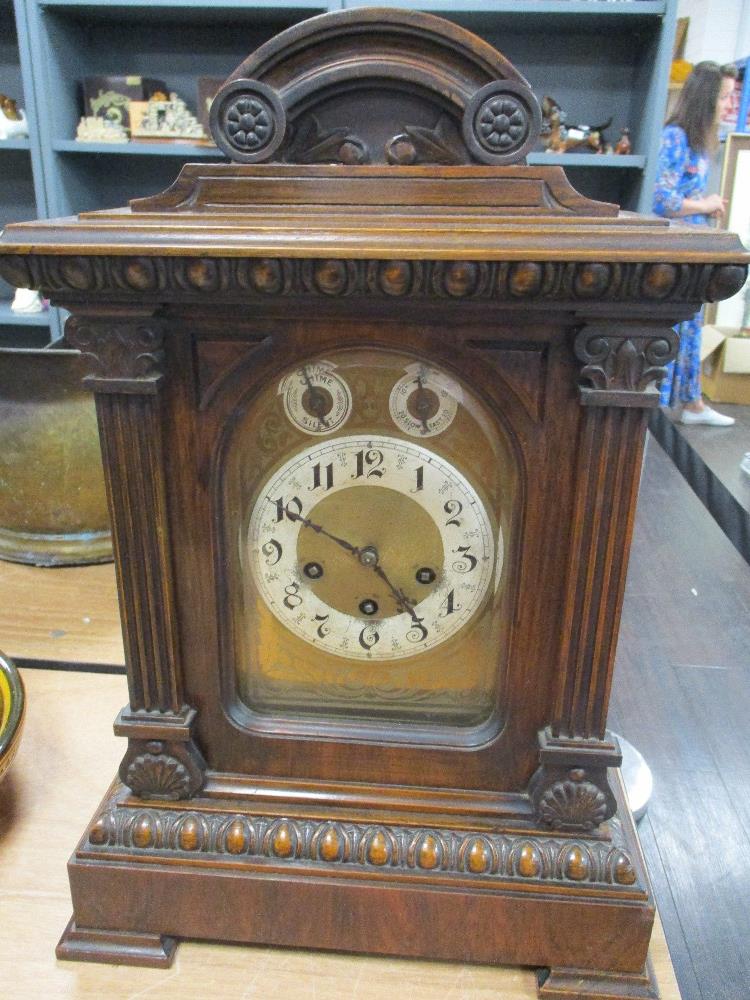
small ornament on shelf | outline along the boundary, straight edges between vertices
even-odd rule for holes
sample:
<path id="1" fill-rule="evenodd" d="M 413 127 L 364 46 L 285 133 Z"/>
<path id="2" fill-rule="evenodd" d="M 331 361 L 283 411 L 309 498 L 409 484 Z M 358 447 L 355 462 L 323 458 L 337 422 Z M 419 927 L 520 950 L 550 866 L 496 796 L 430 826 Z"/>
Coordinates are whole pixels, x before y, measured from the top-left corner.
<path id="1" fill-rule="evenodd" d="M 17 288 L 11 304 L 11 309 L 14 313 L 21 314 L 36 314 L 49 310 L 49 301 L 42 298 L 41 293 L 37 290 L 26 288 Z"/>
<path id="2" fill-rule="evenodd" d="M 172 91 L 168 98 L 163 94 L 155 94 L 146 102 L 130 101 L 131 138 L 169 140 L 204 140 L 208 138 L 202 125 L 189 110 L 184 100 Z"/>
<path id="3" fill-rule="evenodd" d="M 76 132 L 76 141 L 83 142 L 127 143 L 128 139 L 127 132 L 120 122 L 107 118 L 96 116 L 85 116 L 80 119 Z"/>
<path id="4" fill-rule="evenodd" d="M 621 130 L 621 136 L 614 148 L 614 153 L 618 155 L 629 155 L 632 151 L 632 145 L 630 137 L 630 129 L 626 127 Z"/>
<path id="5" fill-rule="evenodd" d="M 611 146 L 606 143 L 604 132 L 612 124 L 612 118 L 598 126 L 580 125 L 571 127 L 566 124 L 567 114 L 553 97 L 545 96 L 541 105 L 543 118 L 541 141 L 547 153 L 588 152 L 599 154 L 611 151 Z"/>
<path id="6" fill-rule="evenodd" d="M 16 100 L 4 94 L 0 94 L 0 140 L 4 140 L 20 138 L 27 138 L 29 134 L 27 119 L 24 111 L 17 108 Z"/>

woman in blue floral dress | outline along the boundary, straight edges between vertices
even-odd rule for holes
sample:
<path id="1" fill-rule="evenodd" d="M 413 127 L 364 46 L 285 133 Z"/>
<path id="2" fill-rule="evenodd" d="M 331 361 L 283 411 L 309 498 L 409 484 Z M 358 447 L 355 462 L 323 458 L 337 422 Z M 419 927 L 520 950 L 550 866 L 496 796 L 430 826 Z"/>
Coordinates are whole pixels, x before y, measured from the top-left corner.
<path id="1" fill-rule="evenodd" d="M 708 225 L 710 219 L 724 215 L 725 203 L 717 194 L 705 196 L 709 152 L 716 148 L 718 120 L 731 102 L 737 70 L 732 66 L 721 67 L 712 61 L 697 64 L 685 83 L 676 107 L 663 130 L 653 204 L 654 213 L 692 225 Z M 683 423 L 727 426 L 734 423 L 734 419 L 718 413 L 702 401 L 700 377 L 700 353 L 702 316 L 700 312 L 676 328 L 681 340 L 678 358 L 668 366 L 668 373 L 661 386 L 661 405 L 682 408 L 680 419 Z"/>

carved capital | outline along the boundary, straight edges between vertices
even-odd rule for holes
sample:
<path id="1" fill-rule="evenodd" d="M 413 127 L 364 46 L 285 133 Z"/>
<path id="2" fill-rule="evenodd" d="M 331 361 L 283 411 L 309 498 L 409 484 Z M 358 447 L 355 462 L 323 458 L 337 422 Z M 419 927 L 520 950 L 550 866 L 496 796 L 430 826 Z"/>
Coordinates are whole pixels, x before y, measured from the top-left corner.
<path id="1" fill-rule="evenodd" d="M 582 405 L 649 407 L 658 405 L 659 384 L 666 374 L 666 366 L 677 354 L 680 339 L 674 331 L 661 325 L 617 323 L 592 323 L 585 326 L 576 335 L 573 347 L 577 358 L 582 362 L 579 386 Z"/>
<path id="2" fill-rule="evenodd" d="M 65 335 L 67 343 L 80 351 L 89 364 L 90 372 L 84 379 L 84 384 L 96 392 L 155 394 L 163 381 L 163 334 L 160 323 L 153 318 L 133 318 L 116 315 L 104 318 L 72 317 L 66 322 Z"/>
<path id="3" fill-rule="evenodd" d="M 191 798 L 198 792 L 204 783 L 206 766 L 201 754 L 191 740 L 176 742 L 157 740 L 131 740 L 129 748 L 120 766 L 120 778 L 136 797 L 146 800 L 157 800 L 174 801 Z"/>

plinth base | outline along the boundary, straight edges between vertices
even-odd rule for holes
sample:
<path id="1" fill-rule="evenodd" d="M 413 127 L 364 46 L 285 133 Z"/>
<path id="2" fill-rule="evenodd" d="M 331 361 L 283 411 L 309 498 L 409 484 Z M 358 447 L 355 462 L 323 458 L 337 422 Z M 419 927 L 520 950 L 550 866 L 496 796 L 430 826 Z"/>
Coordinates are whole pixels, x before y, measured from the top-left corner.
<path id="1" fill-rule="evenodd" d="M 445 827 L 416 814 L 408 827 L 374 815 L 345 817 L 332 809 L 329 817 L 300 807 L 282 813 L 272 805 L 204 797 L 182 802 L 146 802 L 135 799 L 116 781 L 68 865 L 75 914 L 58 947 L 58 957 L 139 965 L 168 966 L 179 938 L 274 945 L 467 962 L 537 966 L 553 970 L 540 987 L 542 996 L 576 996 L 569 985 L 584 978 L 588 997 L 647 998 L 645 964 L 655 911 L 634 827 L 617 780 L 618 815 L 594 834 L 573 834 L 491 825 Z"/>

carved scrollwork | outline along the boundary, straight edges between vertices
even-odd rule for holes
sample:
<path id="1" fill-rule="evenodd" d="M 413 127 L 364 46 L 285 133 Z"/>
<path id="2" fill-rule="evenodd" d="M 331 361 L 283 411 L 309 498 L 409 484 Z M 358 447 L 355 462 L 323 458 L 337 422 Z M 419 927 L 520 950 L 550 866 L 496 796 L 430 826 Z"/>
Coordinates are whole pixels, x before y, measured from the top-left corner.
<path id="1" fill-rule="evenodd" d="M 66 324 L 65 335 L 67 343 L 81 352 L 90 364 L 90 372 L 84 382 L 101 391 L 123 391 L 151 393 L 156 391 L 162 379 L 162 369 L 164 357 L 162 331 L 157 321 L 125 321 L 115 318 L 110 322 L 99 320 L 93 321 L 71 317 Z"/>
<path id="2" fill-rule="evenodd" d="M 404 126 L 403 131 L 389 140 L 385 148 L 387 161 L 392 164 L 401 165 L 424 164 L 438 164 L 451 165 L 463 162 L 458 136 L 450 120 L 446 115 L 442 115 L 432 130 L 423 126 L 409 125 Z"/>
<path id="3" fill-rule="evenodd" d="M 259 162 L 270 159 L 284 140 L 286 131 L 286 114 L 278 94 L 269 86 L 257 80 L 237 79 L 224 85 L 217 94 L 211 106 L 210 117 L 210 128 L 216 144 L 233 160 L 246 163 Z"/>
<path id="4" fill-rule="evenodd" d="M 350 165 L 369 163 L 370 155 L 367 145 L 347 127 L 336 127 L 325 131 L 315 116 L 311 114 L 300 123 L 296 123 L 293 138 L 284 153 L 284 161 L 291 163 L 306 164 L 323 163 L 336 163 Z"/>
<path id="5" fill-rule="evenodd" d="M 676 356 L 679 340 L 673 330 L 660 327 L 656 330 L 643 326 L 615 324 L 611 326 L 587 326 L 575 337 L 574 348 L 575 354 L 584 364 L 580 372 L 582 387 L 582 399 L 583 403 L 605 405 L 623 403 L 633 405 L 655 405 L 658 400 L 658 383 L 666 376 L 666 365 Z"/>
<path id="6" fill-rule="evenodd" d="M 187 812 L 119 803 L 117 808 L 106 807 L 89 828 L 88 838 L 91 849 L 116 857 L 118 852 L 128 853 L 134 849 L 210 859 L 230 855 L 235 865 L 250 864 L 259 857 L 291 865 L 301 864 L 314 874 L 316 867 L 330 872 L 343 865 L 397 874 L 429 871 L 437 879 L 450 879 L 458 875 L 486 880 L 548 883 L 584 882 L 591 885 L 632 887 L 638 883 L 638 873 L 627 851 L 619 841 L 588 839 L 584 832 L 572 839 L 554 834 L 507 834 L 346 822 L 334 820 L 233 814 L 193 809 Z"/>

